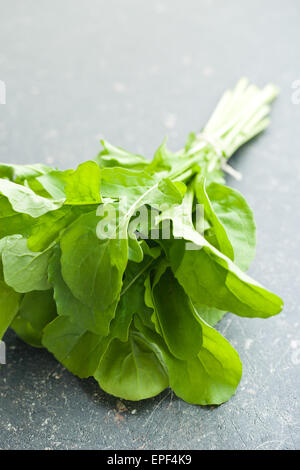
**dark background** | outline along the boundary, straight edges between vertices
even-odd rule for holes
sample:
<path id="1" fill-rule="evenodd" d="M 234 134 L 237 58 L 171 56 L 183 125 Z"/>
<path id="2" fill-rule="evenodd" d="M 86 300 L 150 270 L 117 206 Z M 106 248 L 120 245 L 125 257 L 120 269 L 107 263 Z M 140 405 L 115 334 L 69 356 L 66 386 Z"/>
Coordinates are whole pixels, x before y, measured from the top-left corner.
<path id="1" fill-rule="evenodd" d="M 300 201 L 300 104 L 292 104 L 292 83 L 300 77 L 300 2 L 296 0 L 214 0 L 168 0 L 114 0 L 30 1 L 0 0 L 0 79 L 7 84 L 7 104 L 0 106 L 0 161 L 19 163 L 44 162 L 61 168 L 74 167 L 80 162 L 94 157 L 100 149 L 99 139 L 104 136 L 113 143 L 150 156 L 167 133 L 171 149 L 181 148 L 188 131 L 198 130 L 207 120 L 221 93 L 244 75 L 259 85 L 272 81 L 280 86 L 281 94 L 273 108 L 271 125 L 268 131 L 240 151 L 232 160 L 232 165 L 244 174 L 243 182 L 227 181 L 243 192 L 255 211 L 258 233 L 257 257 L 249 273 L 285 299 L 285 308 L 283 314 L 268 320 L 243 319 L 229 314 L 218 327 L 238 350 L 244 365 L 244 375 L 236 396 L 220 407 L 200 407 L 186 404 L 168 391 L 153 399 L 137 403 L 121 402 L 101 391 L 94 380 L 79 380 L 63 369 L 50 354 L 25 345 L 10 332 L 5 337 L 8 350 L 7 365 L 0 369 L 0 448 L 45 449 L 294 449 L 300 447 L 300 337 L 299 333 L 300 239 L 299 205 Z"/>

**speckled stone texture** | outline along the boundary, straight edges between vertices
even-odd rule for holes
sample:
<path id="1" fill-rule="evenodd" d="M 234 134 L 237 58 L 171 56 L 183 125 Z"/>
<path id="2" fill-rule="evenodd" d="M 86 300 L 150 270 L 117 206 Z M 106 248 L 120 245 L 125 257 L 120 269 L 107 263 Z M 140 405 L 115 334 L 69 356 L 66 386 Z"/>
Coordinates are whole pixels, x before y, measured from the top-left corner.
<path id="1" fill-rule="evenodd" d="M 90 0 L 7 1 L 0 0 L 0 79 L 7 84 L 7 105 L 0 105 L 0 161 L 19 163 L 45 162 L 63 168 L 74 167 L 81 161 L 94 157 L 100 148 L 99 139 L 104 136 L 115 144 L 150 156 L 167 133 L 171 149 L 181 148 L 188 131 L 198 130 L 207 119 L 221 93 L 243 75 L 261 85 L 271 80 L 281 87 L 281 95 L 274 106 L 270 130 L 242 149 L 232 160 L 232 165 L 244 174 L 243 182 L 227 181 L 245 194 L 255 212 L 258 232 L 257 257 L 250 270 L 252 275 L 284 298 L 285 308 L 283 314 L 268 320 L 243 319 L 230 314 L 222 320 L 218 329 L 236 346 L 244 365 L 243 379 L 235 397 L 221 407 L 199 407 L 186 404 L 168 391 L 153 399 L 138 403 L 121 402 L 101 391 L 94 380 L 80 380 L 69 373 L 48 353 L 26 346 L 9 331 L 5 337 L 8 352 L 7 364 L 0 369 L 0 449 L 295 449 L 300 447 L 300 412 L 299 408 L 300 370 L 300 309 L 299 304 L 300 260 L 300 104 L 292 104 L 293 82 L 300 79 L 300 6 L 297 0 L 202 1 Z"/>

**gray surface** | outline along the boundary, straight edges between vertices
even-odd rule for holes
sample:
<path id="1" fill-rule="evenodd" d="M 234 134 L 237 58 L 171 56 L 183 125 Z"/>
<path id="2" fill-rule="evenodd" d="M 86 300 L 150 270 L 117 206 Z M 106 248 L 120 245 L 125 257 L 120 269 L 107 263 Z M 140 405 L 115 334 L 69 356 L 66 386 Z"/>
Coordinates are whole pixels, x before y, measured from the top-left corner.
<path id="1" fill-rule="evenodd" d="M 10 332 L 5 338 L 8 346 L 8 364 L 0 369 L 0 448 L 151 449 L 177 448 L 188 449 L 294 449 L 300 447 L 299 374 L 300 369 L 299 300 L 300 270 L 299 266 L 300 242 L 299 206 L 300 200 L 300 105 L 291 104 L 292 82 L 299 78 L 300 6 L 298 0 L 204 1 L 194 0 L 180 1 L 109 1 L 0 1 L 0 78 L 7 84 L 7 105 L 0 105 L 0 161 L 25 163 L 42 161 L 63 167 L 72 166 L 97 154 L 101 135 L 114 143 L 150 156 L 167 132 L 171 148 L 180 148 L 189 130 L 198 130 L 208 117 L 222 91 L 244 75 L 261 85 L 272 80 L 281 87 L 282 92 L 273 109 L 271 129 L 239 153 L 231 163 L 245 175 L 243 182 L 228 181 L 245 194 L 255 211 L 258 229 L 257 256 L 250 273 L 283 297 L 286 305 L 283 314 L 267 321 L 243 319 L 229 315 L 220 323 L 220 330 L 238 349 L 244 365 L 244 375 L 236 396 L 220 407 L 199 407 L 186 404 L 167 391 L 157 398 L 138 403 L 125 403 L 128 411 L 118 412 L 118 400 L 103 393 L 93 380 L 79 380 L 61 367 L 49 353 L 27 347 Z"/>

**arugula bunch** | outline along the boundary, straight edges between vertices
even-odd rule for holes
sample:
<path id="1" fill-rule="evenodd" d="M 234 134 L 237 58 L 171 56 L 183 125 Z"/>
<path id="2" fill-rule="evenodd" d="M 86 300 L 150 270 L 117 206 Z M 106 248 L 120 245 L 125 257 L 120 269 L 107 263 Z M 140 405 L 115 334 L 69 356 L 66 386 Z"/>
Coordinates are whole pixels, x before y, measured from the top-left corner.
<path id="1" fill-rule="evenodd" d="M 236 174 L 226 161 L 243 144 L 266 128 L 269 122 L 269 104 L 278 92 L 272 84 L 260 89 L 242 79 L 233 90 L 225 93 L 209 121 L 200 134 L 189 135 L 185 148 L 175 153 L 169 152 L 164 141 L 150 161 L 103 141 L 104 150 L 94 160 L 83 163 L 75 170 L 60 171 L 44 165 L 0 165 L 0 339 L 9 326 L 25 341 L 34 347 L 46 347 L 69 371 L 83 378 L 93 375 L 105 392 L 130 400 L 139 400 L 154 396 L 169 386 L 185 401 L 202 405 L 223 403 L 233 395 L 241 378 L 242 366 L 238 354 L 230 344 L 213 326 L 229 311 L 239 316 L 267 318 L 282 311 L 282 300 L 245 274 L 255 254 L 255 225 L 252 212 L 244 198 L 239 192 L 224 185 L 223 170 Z M 203 208 L 200 229 L 196 224 L 196 213 L 199 206 Z M 163 236 L 163 228 L 168 221 L 169 236 Z"/>

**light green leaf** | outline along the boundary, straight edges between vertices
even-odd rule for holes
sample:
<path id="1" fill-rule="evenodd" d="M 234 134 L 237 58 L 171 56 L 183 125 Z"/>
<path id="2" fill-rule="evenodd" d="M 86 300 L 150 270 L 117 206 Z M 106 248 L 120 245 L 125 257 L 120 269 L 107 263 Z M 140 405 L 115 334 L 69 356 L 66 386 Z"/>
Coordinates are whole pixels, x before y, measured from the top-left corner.
<path id="1" fill-rule="evenodd" d="M 48 263 L 53 249 L 51 247 L 42 252 L 31 252 L 28 248 L 26 239 L 19 235 L 13 235 L 2 240 L 2 256 L 3 270 L 5 282 L 17 292 L 22 293 L 26 293 L 35 290 L 46 290 L 50 288 L 47 278 Z"/>
<path id="2" fill-rule="evenodd" d="M 177 359 L 170 353 L 161 337 L 156 332 L 146 327 L 136 316 L 135 324 L 167 367 L 170 386 L 179 397 L 190 403 L 201 405 L 207 405 L 220 404 L 228 400 L 235 392 L 241 378 L 242 372 L 242 365 L 237 353 L 227 340 L 219 333 L 208 325 L 198 317 L 203 333 L 203 344 L 198 354 L 188 360 L 181 360 Z"/>
<path id="3" fill-rule="evenodd" d="M 66 198 L 65 205 L 71 205 L 98 204 L 101 202 L 100 191 L 100 182 L 101 176 L 99 166 L 94 161 L 88 161 L 78 166 L 77 170 L 70 174 L 66 182 L 65 190 L 66 194 Z"/>
<path id="4" fill-rule="evenodd" d="M 197 356 L 187 361 L 181 361 L 175 360 L 165 355 L 165 360 L 167 365 L 171 387 L 178 396 L 190 403 L 203 405 L 220 404 L 226 401 L 234 394 L 242 376 L 242 365 L 237 353 L 227 340 L 218 332 L 200 320 L 203 333 L 203 344 Z"/>
<path id="5" fill-rule="evenodd" d="M 185 253 L 180 265 L 175 272 L 175 275 L 195 305 L 199 303 L 222 310 L 229 311 L 240 316 L 244 316 L 266 318 L 270 316 L 278 314 L 282 308 L 282 302 L 280 298 L 264 289 L 247 276 L 242 274 L 235 266 L 215 252 L 209 247 L 205 247 L 199 250 L 188 251 Z"/>
<path id="6" fill-rule="evenodd" d="M 35 219 L 30 216 L 26 214 L 19 213 L 14 211 L 11 205 L 6 197 L 0 195 L 0 239 L 10 235 L 17 234 L 21 234 L 25 236 L 28 236 L 34 223 Z"/>
<path id="7" fill-rule="evenodd" d="M 258 317 L 265 318 L 279 313 L 282 309 L 282 300 L 274 294 L 266 290 L 243 272 L 229 259 L 208 242 L 200 233 L 195 230 L 192 220 L 192 211 L 193 195 L 192 191 L 188 191 L 181 206 L 178 206 L 176 214 L 170 210 L 167 215 L 173 222 L 173 233 L 175 237 L 181 237 L 194 243 L 196 249 L 180 251 L 180 260 L 175 250 L 169 251 L 173 271 L 178 280 L 190 297 L 194 305 L 202 304 L 222 310 L 229 311 L 240 316 Z M 180 240 L 175 240 L 174 245 L 176 246 Z"/>
<path id="8" fill-rule="evenodd" d="M 113 318 L 121 289 L 123 274 L 127 264 L 128 256 L 127 240 L 121 239 L 98 239 L 96 232 L 97 226 L 99 219 L 93 211 L 80 217 L 65 231 L 61 238 L 61 245 L 62 255 L 61 259 L 62 273 L 63 278 L 71 290 L 74 296 L 83 303 L 91 308 L 99 318 L 103 327 L 102 334 L 108 334 L 109 323 Z"/>
<path id="9" fill-rule="evenodd" d="M 78 300 L 73 294 L 68 286 L 62 277 L 60 260 L 61 256 L 61 251 L 58 245 L 54 249 L 49 264 L 49 283 L 54 287 L 54 298 L 56 303 L 58 315 L 68 317 L 84 330 L 89 330 L 97 334 L 102 331 L 102 321 L 101 317 L 99 318 L 94 314 L 92 309 Z M 101 323 L 98 326 L 97 321 Z"/>
<path id="10" fill-rule="evenodd" d="M 101 173 L 102 179 L 101 194 L 105 197 L 113 197 L 123 198 L 125 202 L 125 206 L 131 210 L 133 216 L 135 211 L 144 204 L 160 205 L 165 203 L 165 206 L 174 204 L 181 203 L 183 195 L 186 189 L 185 185 L 181 182 L 173 182 L 168 178 L 156 178 L 145 171 L 138 171 L 122 168 L 104 168 Z M 134 205 L 134 210 L 130 208 Z"/>
<path id="11" fill-rule="evenodd" d="M 19 313 L 14 319 L 11 326 L 18 336 L 24 341 L 34 347 L 43 347 L 41 342 L 43 330 L 48 323 L 49 323 L 57 316 L 55 303 L 53 299 L 53 292 L 49 290 L 47 291 L 35 291 L 25 294 L 20 305 Z"/>
<path id="12" fill-rule="evenodd" d="M 210 199 L 214 213 L 225 229 L 234 251 L 234 263 L 244 271 L 248 269 L 255 255 L 256 239 L 256 229 L 252 211 L 244 198 L 238 191 L 227 186 L 215 183 L 211 183 L 207 188 L 207 194 Z"/>
<path id="13" fill-rule="evenodd" d="M 0 276 L 0 340 L 1 340 L 4 334 L 17 314 L 19 307 L 19 303 L 21 298 L 20 294 L 16 293 L 13 289 L 6 285 L 6 284 L 1 278 L 3 276 Z"/>
<path id="14" fill-rule="evenodd" d="M 34 224 L 30 228 L 28 239 L 28 247 L 33 251 L 43 251 L 52 243 L 59 240 L 61 232 L 82 214 L 94 210 L 94 205 L 89 206 L 64 206 L 55 211 L 49 212 L 36 219 Z"/>
<path id="15" fill-rule="evenodd" d="M 43 346 L 41 342 L 41 332 L 34 329 L 29 321 L 28 321 L 23 318 L 18 314 L 12 322 L 10 326 L 21 339 L 25 342 L 31 346 L 38 348 L 42 348 Z"/>
<path id="16" fill-rule="evenodd" d="M 198 305 L 194 305 L 198 314 L 208 325 L 213 327 L 214 326 L 222 319 L 227 312 L 222 310 L 220 310 L 214 307 L 209 307 L 204 305 L 196 304 Z"/>
<path id="17" fill-rule="evenodd" d="M 6 178 L 17 183 L 21 183 L 25 180 L 30 180 L 28 179 L 34 178 L 52 171 L 52 168 L 48 166 L 42 164 L 24 165 L 8 164 L 0 163 L 0 178 Z"/>
<path id="18" fill-rule="evenodd" d="M 65 205 L 82 205 L 99 204 L 101 201 L 100 191 L 101 173 L 99 167 L 95 161 L 88 161 L 79 165 L 76 170 L 57 171 L 53 171 L 36 179 L 53 199 L 63 199 Z"/>
<path id="19" fill-rule="evenodd" d="M 229 239 L 225 228 L 215 212 L 211 202 L 207 194 L 205 186 L 205 179 L 198 176 L 196 182 L 195 186 L 196 190 L 196 194 L 198 202 L 203 205 L 205 217 L 209 222 L 215 234 L 217 242 L 217 248 L 225 255 L 232 260 L 234 259 L 234 253 L 232 245 Z M 228 209 L 229 212 L 233 211 L 233 209 L 229 208 Z"/>
<path id="20" fill-rule="evenodd" d="M 60 170 L 53 170 L 53 171 L 41 176 L 36 178 L 37 182 L 41 185 L 51 198 L 58 200 L 64 200 L 65 202 L 66 196 L 65 189 L 66 181 L 71 174 L 73 174 L 74 170 L 58 171 Z"/>
<path id="21" fill-rule="evenodd" d="M 57 201 L 48 199 L 37 195 L 31 189 L 4 179 L 0 179 L 0 194 L 4 195 L 9 201 L 14 211 L 29 215 L 32 217 L 36 218 L 50 211 L 54 211 L 63 205 L 63 200 Z"/>
<path id="22" fill-rule="evenodd" d="M 158 147 L 156 151 L 153 159 L 149 165 L 147 171 L 154 174 L 155 173 L 167 174 L 171 172 L 176 172 L 181 168 L 184 161 L 184 152 L 173 153 L 169 151 L 166 145 L 168 139 L 164 139 L 163 143 Z"/>
<path id="23" fill-rule="evenodd" d="M 101 168 L 106 167 L 119 167 L 126 168 L 143 169 L 150 163 L 142 156 L 130 153 L 120 147 L 116 147 L 104 140 L 101 140 L 104 150 L 97 156 L 95 160 Z"/>
<path id="24" fill-rule="evenodd" d="M 159 278 L 155 280 L 152 290 L 152 297 L 156 315 L 162 334 L 171 353 L 176 357 L 180 359 L 187 359 L 196 355 L 200 350 L 202 343 L 202 331 L 201 326 L 196 319 L 194 309 L 189 299 L 183 289 L 175 278 L 171 270 L 167 269 Z"/>
<path id="25" fill-rule="evenodd" d="M 98 366 L 101 357 L 107 346 L 108 339 L 84 330 L 77 324 L 67 317 L 59 316 L 44 329 L 42 340 L 43 345 L 69 370 L 74 374 L 82 378 L 88 377 L 93 375 Z"/>
<path id="26" fill-rule="evenodd" d="M 153 263 L 153 259 L 151 259 L 147 256 L 142 263 L 137 264 L 133 262 L 128 263 L 124 276 L 122 290 L 117 308 L 115 317 L 112 321 L 110 331 L 110 336 L 118 338 L 122 341 L 127 341 L 128 339 L 129 328 L 134 314 L 138 314 L 142 316 L 147 315 L 151 316 L 151 309 L 147 308 L 144 301 L 144 282 Z"/>
<path id="27" fill-rule="evenodd" d="M 29 322 L 33 328 L 35 330 L 41 334 L 45 326 L 53 320 L 57 316 L 56 305 L 53 298 L 53 290 L 48 290 L 46 291 L 33 291 L 29 293 L 25 294 L 20 305 L 19 313 L 21 317 Z"/>
<path id="28" fill-rule="evenodd" d="M 101 388 L 105 391 L 115 396 L 130 400 L 139 400 L 149 398 L 156 395 L 169 386 L 168 377 L 165 368 L 157 355 L 151 345 L 142 334 L 132 331 L 127 342 L 122 342 L 117 339 L 112 341 L 101 359 L 99 366 L 94 375 L 95 379 L 99 382 Z"/>

